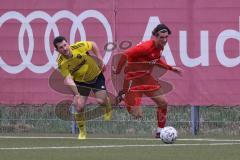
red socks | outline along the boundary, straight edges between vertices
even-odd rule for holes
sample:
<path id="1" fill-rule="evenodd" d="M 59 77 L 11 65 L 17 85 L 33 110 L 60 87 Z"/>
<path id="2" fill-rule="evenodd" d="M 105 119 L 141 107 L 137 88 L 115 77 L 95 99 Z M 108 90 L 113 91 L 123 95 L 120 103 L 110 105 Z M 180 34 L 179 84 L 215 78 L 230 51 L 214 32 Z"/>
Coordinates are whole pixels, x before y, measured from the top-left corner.
<path id="1" fill-rule="evenodd" d="M 162 108 L 158 107 L 157 110 L 157 115 L 158 127 L 160 128 L 164 128 L 165 126 L 167 115 L 167 108 Z"/>

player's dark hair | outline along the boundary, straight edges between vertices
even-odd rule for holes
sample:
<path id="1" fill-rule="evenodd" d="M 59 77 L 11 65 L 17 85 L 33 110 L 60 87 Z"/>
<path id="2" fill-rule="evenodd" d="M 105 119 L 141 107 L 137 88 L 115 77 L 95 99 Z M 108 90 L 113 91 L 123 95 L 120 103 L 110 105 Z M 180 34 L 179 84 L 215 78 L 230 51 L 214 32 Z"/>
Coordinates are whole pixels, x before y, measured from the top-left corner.
<path id="1" fill-rule="evenodd" d="M 58 36 L 57 38 L 56 36 L 53 42 L 54 47 L 57 49 L 57 43 L 59 43 L 65 40 L 67 42 L 66 38 L 62 36 Z"/>
<path id="2" fill-rule="evenodd" d="M 158 25 L 153 29 L 152 34 L 154 36 L 158 36 L 158 32 L 159 32 L 163 33 L 168 32 L 169 36 L 171 34 L 171 30 L 164 24 L 160 24 Z"/>

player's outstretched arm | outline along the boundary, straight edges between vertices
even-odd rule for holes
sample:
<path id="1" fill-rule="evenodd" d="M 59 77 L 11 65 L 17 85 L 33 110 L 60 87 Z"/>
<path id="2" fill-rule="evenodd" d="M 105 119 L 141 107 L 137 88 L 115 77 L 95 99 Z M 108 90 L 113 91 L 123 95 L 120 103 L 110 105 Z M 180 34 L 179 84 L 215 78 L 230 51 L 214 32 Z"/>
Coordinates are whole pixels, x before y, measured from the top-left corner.
<path id="1" fill-rule="evenodd" d="M 75 83 L 74 82 L 71 75 L 69 73 L 69 75 L 65 77 L 64 82 L 64 84 L 68 86 L 73 92 L 74 95 L 79 95 L 79 93 Z"/>
<path id="2" fill-rule="evenodd" d="M 105 64 L 104 64 L 102 55 L 101 55 L 98 47 L 96 43 L 92 41 L 91 44 L 92 42 L 92 50 L 93 52 L 97 57 L 100 61 L 100 64 L 99 65 L 102 71 L 105 71 L 106 67 L 105 69 Z"/>
<path id="3" fill-rule="evenodd" d="M 81 107 L 82 106 L 81 104 L 80 95 L 79 93 L 76 85 L 72 78 L 73 77 L 69 74 L 64 80 L 64 84 L 68 86 L 73 92 L 74 96 L 73 103 L 76 107 L 77 105 L 77 108 Z M 82 108 L 78 109 L 80 110 Z"/>
<path id="4" fill-rule="evenodd" d="M 172 71 L 178 74 L 178 75 L 182 76 L 183 72 L 183 70 L 179 67 L 177 67 L 173 66 L 172 69 Z"/>

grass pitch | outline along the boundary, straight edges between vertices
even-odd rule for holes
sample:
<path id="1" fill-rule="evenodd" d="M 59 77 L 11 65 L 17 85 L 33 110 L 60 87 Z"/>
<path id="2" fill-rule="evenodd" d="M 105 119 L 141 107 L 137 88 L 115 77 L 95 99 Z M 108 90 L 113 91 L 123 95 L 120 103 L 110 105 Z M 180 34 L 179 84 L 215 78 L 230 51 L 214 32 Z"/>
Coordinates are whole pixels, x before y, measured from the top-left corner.
<path id="1" fill-rule="evenodd" d="M 161 159 L 168 160 L 229 160 L 235 160 L 239 159 L 240 153 L 240 139 L 207 138 L 185 138 L 179 139 L 173 144 L 164 144 L 160 140 L 148 138 L 91 138 L 84 140 L 77 140 L 76 137 L 69 136 L 63 137 L 26 137 L 0 136 L 0 159 L 3 160 L 60 160 L 72 159 L 87 160 L 126 160 L 124 159 L 133 160 L 157 160 Z"/>

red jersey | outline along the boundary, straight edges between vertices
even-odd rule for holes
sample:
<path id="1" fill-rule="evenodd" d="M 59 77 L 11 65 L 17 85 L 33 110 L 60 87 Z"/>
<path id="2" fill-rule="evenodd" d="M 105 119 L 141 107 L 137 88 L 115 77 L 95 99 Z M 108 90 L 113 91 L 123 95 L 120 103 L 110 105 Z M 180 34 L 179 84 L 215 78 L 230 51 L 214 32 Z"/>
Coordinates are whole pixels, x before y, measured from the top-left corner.
<path id="1" fill-rule="evenodd" d="M 154 65 L 153 64 L 159 65 L 160 66 L 171 71 L 172 67 L 160 59 L 161 57 L 162 52 L 164 48 L 162 46 L 158 48 L 155 45 L 155 44 L 154 40 L 147 40 L 149 41 L 142 42 L 134 47 L 131 48 L 126 51 L 125 52 L 120 60 L 120 61 L 117 67 L 117 72 L 120 72 L 123 66 L 126 62 L 127 59 L 127 67 L 125 68 L 125 72 L 129 77 L 129 74 L 134 74 L 138 77 L 141 76 L 142 72 L 146 72 L 150 73 Z"/>
<path id="2" fill-rule="evenodd" d="M 127 56 L 128 62 L 142 62 L 151 61 L 157 59 L 161 58 L 160 57 L 161 52 L 163 51 L 163 47 L 156 48 L 153 40 L 149 40 L 149 41 L 142 42 L 137 45 L 136 46 L 129 49 L 124 53 Z"/>

